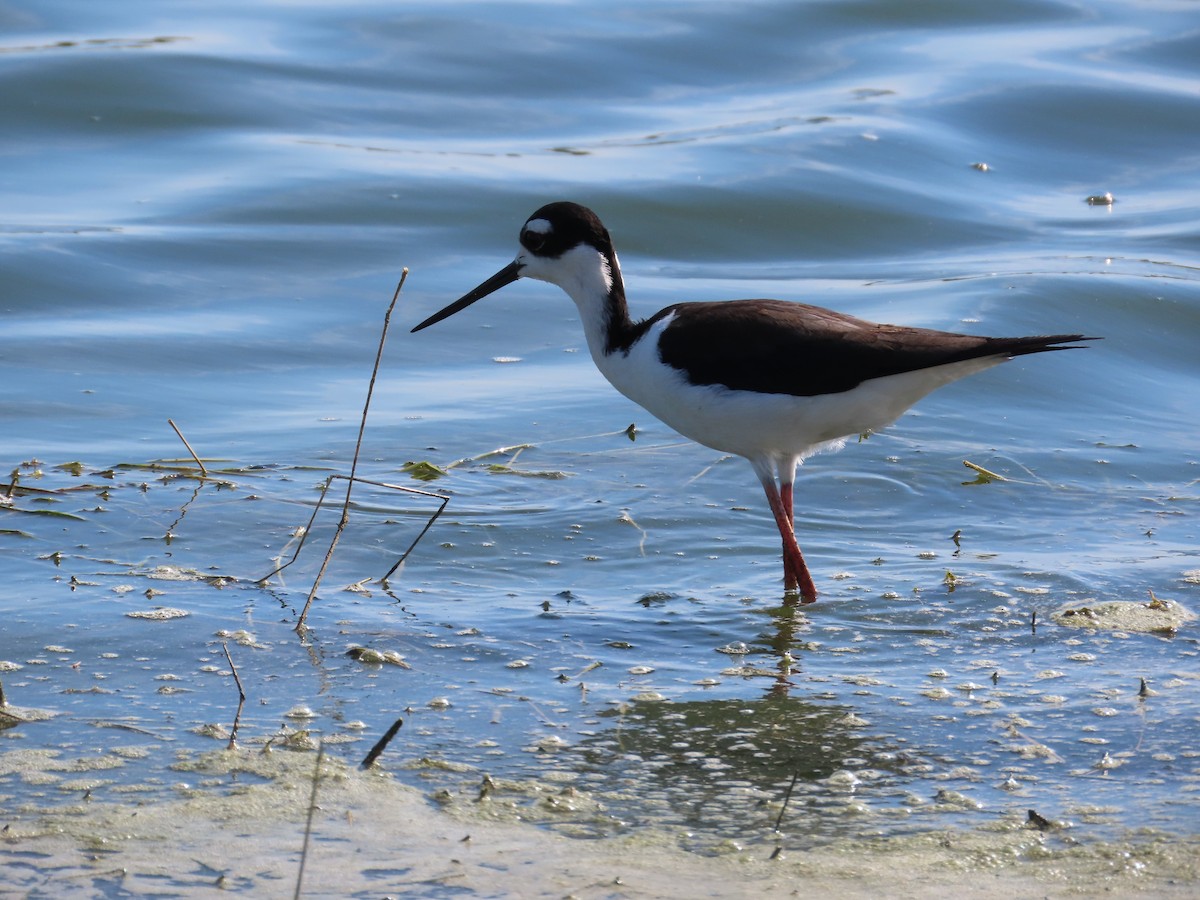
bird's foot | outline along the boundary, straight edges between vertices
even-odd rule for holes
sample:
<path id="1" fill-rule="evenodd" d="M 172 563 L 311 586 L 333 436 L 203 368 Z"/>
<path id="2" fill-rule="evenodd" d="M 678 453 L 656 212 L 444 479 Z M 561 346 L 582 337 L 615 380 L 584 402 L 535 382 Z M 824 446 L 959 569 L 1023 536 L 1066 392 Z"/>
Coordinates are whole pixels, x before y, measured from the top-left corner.
<path id="1" fill-rule="evenodd" d="M 793 586 L 789 587 L 785 585 L 785 595 L 784 599 L 785 605 L 793 606 L 798 605 L 806 605 L 816 602 L 817 598 L 817 594 L 814 588 L 807 592 L 797 586 Z"/>
<path id="2" fill-rule="evenodd" d="M 799 558 L 797 567 L 792 560 L 785 547 L 784 562 L 784 576 L 785 598 L 794 606 L 797 598 L 801 604 L 809 604 L 815 602 L 817 598 L 817 590 L 802 556 L 797 548 L 796 553 Z"/>

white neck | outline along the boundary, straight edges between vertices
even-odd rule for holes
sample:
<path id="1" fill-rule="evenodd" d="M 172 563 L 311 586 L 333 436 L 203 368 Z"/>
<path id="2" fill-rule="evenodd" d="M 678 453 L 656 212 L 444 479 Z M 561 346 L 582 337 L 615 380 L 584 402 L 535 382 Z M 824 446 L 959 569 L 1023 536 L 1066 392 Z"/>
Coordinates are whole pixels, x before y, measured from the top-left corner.
<path id="1" fill-rule="evenodd" d="M 517 260 L 523 264 L 521 275 L 556 284 L 573 300 L 579 311 L 591 355 L 598 365 L 605 358 L 610 341 L 609 329 L 629 323 L 620 276 L 619 263 L 615 273 L 604 254 L 587 244 L 579 244 L 554 260 L 543 260 L 525 252 Z"/>

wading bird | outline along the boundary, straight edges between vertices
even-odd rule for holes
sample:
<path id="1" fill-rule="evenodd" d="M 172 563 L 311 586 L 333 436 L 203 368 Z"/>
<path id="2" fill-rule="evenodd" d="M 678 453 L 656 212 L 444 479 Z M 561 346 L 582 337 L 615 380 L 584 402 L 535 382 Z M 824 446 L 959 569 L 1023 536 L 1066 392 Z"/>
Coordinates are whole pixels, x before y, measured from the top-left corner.
<path id="1" fill-rule="evenodd" d="M 555 284 L 568 294 L 579 310 L 591 356 L 601 372 L 616 389 L 684 436 L 713 449 L 746 457 L 760 480 L 782 539 L 785 590 L 808 604 L 818 595 L 794 534 L 793 485 L 797 464 L 815 451 L 839 448 L 845 439 L 882 429 L 932 390 L 1016 356 L 1078 347 L 1075 342 L 1097 339 L 1076 334 L 1003 338 L 977 336 L 876 323 L 808 304 L 766 299 L 675 303 L 640 321 L 631 320 L 617 257 L 608 232 L 593 211 L 571 202 L 555 202 L 538 209 L 522 226 L 516 258 L 484 283 L 411 329 L 414 333 L 445 319 L 517 279 L 527 277 Z"/>

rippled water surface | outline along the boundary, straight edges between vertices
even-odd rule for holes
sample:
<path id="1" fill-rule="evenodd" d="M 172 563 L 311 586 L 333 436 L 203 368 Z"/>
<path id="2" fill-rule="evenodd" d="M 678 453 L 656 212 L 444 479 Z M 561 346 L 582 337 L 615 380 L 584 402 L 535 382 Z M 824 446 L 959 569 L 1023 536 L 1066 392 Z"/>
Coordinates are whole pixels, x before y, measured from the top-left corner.
<path id="1" fill-rule="evenodd" d="M 1 677 L 9 704 L 56 715 L 0 731 L 0 819 L 21 826 L 79 799 L 179 792 L 178 758 L 222 746 L 204 727 L 230 724 L 237 701 L 224 642 L 248 695 L 238 738 L 253 746 L 286 729 L 361 740 L 328 748 L 354 762 L 398 716 L 406 723 L 382 760 L 395 777 L 447 799 L 477 794 L 485 772 L 524 816 L 585 837 L 664 827 L 687 849 L 810 847 L 839 838 L 1020 825 L 1031 808 L 1054 822 L 1060 844 L 1195 840 L 1198 756 L 1197 545 L 1200 294 L 1200 20 L 1194 3 L 151 3 L 50 2 L 0 4 L 0 471 Z M 616 393 L 591 366 L 574 306 L 553 287 L 525 280 L 417 336 L 408 328 L 508 263 L 527 214 L 556 198 L 594 207 L 615 237 L 636 315 L 677 300 L 768 296 L 816 303 L 877 320 L 998 335 L 1079 332 L 1106 338 L 1087 350 L 1021 359 L 935 393 L 883 434 L 806 463 L 797 486 L 798 532 L 823 597 L 802 611 L 782 606 L 777 535 L 749 466 L 683 440 Z M 384 316 L 403 267 L 410 272 L 390 323 L 356 472 L 366 479 L 300 639 L 294 629 L 335 526 L 346 483 L 337 479 L 295 563 L 264 586 L 255 581 L 292 555 L 328 475 L 348 475 Z M 1112 601 L 1165 606 L 1177 626 L 1095 628 Z M 545 778 L 589 799 L 544 809 L 519 786 Z M 439 507 L 440 499 L 387 485 L 447 495 L 448 506 L 387 586 L 378 582 Z M 351 645 L 398 653 L 407 666 L 365 664 L 343 655 Z M 445 474 L 418 481 L 407 462 L 429 462 Z M 168 417 L 212 472 L 203 480 Z M 164 621 L 129 616 L 163 607 L 189 614 Z M 15 759 L 50 750 L 37 777 Z M 82 760 L 109 760 L 92 778 L 75 775 Z"/>

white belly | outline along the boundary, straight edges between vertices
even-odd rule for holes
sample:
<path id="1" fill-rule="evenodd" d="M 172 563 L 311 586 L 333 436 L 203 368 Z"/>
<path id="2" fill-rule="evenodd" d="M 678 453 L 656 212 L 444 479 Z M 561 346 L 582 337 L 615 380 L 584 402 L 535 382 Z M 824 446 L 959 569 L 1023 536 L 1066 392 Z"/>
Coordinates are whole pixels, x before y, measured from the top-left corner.
<path id="1" fill-rule="evenodd" d="M 630 349 L 629 354 L 592 354 L 602 373 L 619 391 L 684 436 L 717 450 L 749 457 L 807 457 L 827 444 L 886 427 L 917 401 L 938 387 L 1002 362 L 1004 356 L 971 360 L 867 381 L 849 391 L 809 397 L 730 390 L 723 386 L 695 386 L 687 382 L 682 372 L 666 367 L 657 356 L 657 336 L 666 321 L 657 325 Z"/>

